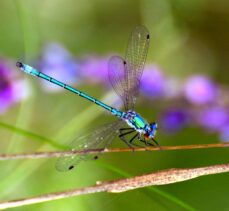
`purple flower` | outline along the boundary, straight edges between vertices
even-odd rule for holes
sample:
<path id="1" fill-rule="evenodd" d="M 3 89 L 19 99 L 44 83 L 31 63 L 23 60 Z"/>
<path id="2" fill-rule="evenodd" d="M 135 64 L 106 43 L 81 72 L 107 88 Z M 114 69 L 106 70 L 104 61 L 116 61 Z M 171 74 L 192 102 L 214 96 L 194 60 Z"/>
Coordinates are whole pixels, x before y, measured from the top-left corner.
<path id="1" fill-rule="evenodd" d="M 70 54 L 64 47 L 59 44 L 55 43 L 49 43 L 44 49 L 40 63 L 40 65 L 41 71 L 57 79 L 58 80 L 64 81 L 68 84 L 72 84 L 76 82 L 78 82 L 79 76 L 79 66 L 77 62 L 72 58 Z M 61 90 L 61 88 L 45 81 L 42 81 L 45 90 L 50 91 L 56 91 Z"/>
<path id="2" fill-rule="evenodd" d="M 195 104 L 204 104 L 212 102 L 216 100 L 217 96 L 217 88 L 215 84 L 207 77 L 202 75 L 197 75 L 188 79 L 184 88 L 185 95 L 188 101 Z"/>
<path id="3" fill-rule="evenodd" d="M 222 107 L 215 106 L 215 107 L 206 108 L 206 109 L 197 113 L 197 120 L 200 125 L 209 130 L 214 132 L 215 131 L 219 131 L 225 125 L 229 118 L 229 115 L 226 110 Z"/>
<path id="4" fill-rule="evenodd" d="M 4 62 L 0 61 L 0 113 L 4 113 L 7 109 L 7 108 L 13 104 L 14 94 L 13 96 L 13 91 L 12 82 L 10 79 L 10 71 Z"/>
<path id="5" fill-rule="evenodd" d="M 94 82 L 101 82 L 106 84 L 107 86 L 108 82 L 108 62 L 109 58 L 93 57 L 86 57 L 81 63 L 81 68 L 82 74 L 84 79 Z"/>
<path id="6" fill-rule="evenodd" d="M 25 81 L 17 79 L 13 79 L 16 77 L 14 76 L 13 76 L 11 68 L 5 63 L 6 62 L 0 61 L 0 114 L 4 113 L 7 109 L 15 103 L 29 96 L 29 90 L 28 85 Z"/>
<path id="7" fill-rule="evenodd" d="M 186 126 L 189 121 L 190 117 L 189 118 L 189 114 L 185 109 L 179 108 L 170 108 L 162 113 L 162 115 L 160 119 L 160 124 L 163 129 L 167 132 L 177 132 L 180 130 L 185 126 Z"/>
<path id="8" fill-rule="evenodd" d="M 161 71 L 155 65 L 151 65 L 146 67 L 144 73 L 142 77 L 141 84 L 141 89 L 144 95 L 154 98 L 163 96 L 164 95 L 165 83 L 165 79 Z"/>

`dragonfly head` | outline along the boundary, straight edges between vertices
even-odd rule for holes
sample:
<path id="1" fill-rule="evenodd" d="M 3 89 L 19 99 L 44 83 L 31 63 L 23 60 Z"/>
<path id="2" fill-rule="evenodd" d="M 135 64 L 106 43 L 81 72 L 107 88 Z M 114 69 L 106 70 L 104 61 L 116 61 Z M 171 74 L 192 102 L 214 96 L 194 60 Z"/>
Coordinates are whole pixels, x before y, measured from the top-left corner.
<path id="1" fill-rule="evenodd" d="M 158 124 L 155 122 L 151 123 L 150 122 L 150 127 L 152 131 L 156 131 L 158 128 Z"/>
<path id="2" fill-rule="evenodd" d="M 149 124 L 149 128 L 146 134 L 145 135 L 146 140 L 147 139 L 151 139 L 155 137 L 158 127 L 158 124 L 155 122 Z"/>

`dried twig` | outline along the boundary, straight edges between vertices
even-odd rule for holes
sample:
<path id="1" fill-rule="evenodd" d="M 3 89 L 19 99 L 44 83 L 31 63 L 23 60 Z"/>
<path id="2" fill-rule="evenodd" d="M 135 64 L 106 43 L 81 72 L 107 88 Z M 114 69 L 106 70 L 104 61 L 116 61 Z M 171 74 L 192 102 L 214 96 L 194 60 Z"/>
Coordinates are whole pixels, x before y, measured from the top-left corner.
<path id="1" fill-rule="evenodd" d="M 83 154 L 105 153 L 120 152 L 130 152 L 134 150 L 130 148 L 114 148 L 112 149 L 90 149 L 84 150 L 64 151 L 44 152 L 27 153 L 17 154 L 0 154 L 0 160 L 4 160 L 23 159 L 30 159 L 47 158 L 56 157 L 69 156 Z M 164 150 L 162 151 L 173 150 L 182 150 L 199 149 L 216 148 L 220 148 L 229 147 L 229 143 L 215 143 L 211 144 L 202 144 L 194 145 L 174 146 L 168 146 L 154 147 L 150 147 L 134 148 L 135 153 L 136 152 L 143 151 L 157 151 Z"/>
<path id="2" fill-rule="evenodd" d="M 117 193 L 139 188 L 156 185 L 162 185 L 180 182 L 192 179 L 200 176 L 220 173 L 229 172 L 229 164 L 223 164 L 221 165 L 217 165 L 197 168 L 181 169 L 170 169 L 133 177 L 125 179 L 121 179 L 112 181 L 102 182 L 97 182 L 96 185 L 84 188 L 70 190 L 62 192 L 58 192 L 42 195 L 35 197 L 21 199 L 3 202 L 0 203 L 0 209 L 3 209 L 15 207 L 48 201 L 64 198 L 80 195 L 83 195 L 91 193 L 104 192 L 108 192 Z"/>

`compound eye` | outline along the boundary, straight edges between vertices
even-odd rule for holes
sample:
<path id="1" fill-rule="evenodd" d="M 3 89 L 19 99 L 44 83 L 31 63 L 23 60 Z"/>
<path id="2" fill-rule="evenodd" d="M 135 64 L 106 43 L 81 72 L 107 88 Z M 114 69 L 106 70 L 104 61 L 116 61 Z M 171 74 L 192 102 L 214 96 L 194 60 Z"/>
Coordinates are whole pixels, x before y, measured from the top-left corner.
<path id="1" fill-rule="evenodd" d="M 150 127 L 152 128 L 155 127 L 156 123 L 154 122 L 152 123 L 150 123 Z"/>
<path id="2" fill-rule="evenodd" d="M 157 130 L 158 128 L 158 124 L 154 122 L 150 124 L 151 130 Z"/>

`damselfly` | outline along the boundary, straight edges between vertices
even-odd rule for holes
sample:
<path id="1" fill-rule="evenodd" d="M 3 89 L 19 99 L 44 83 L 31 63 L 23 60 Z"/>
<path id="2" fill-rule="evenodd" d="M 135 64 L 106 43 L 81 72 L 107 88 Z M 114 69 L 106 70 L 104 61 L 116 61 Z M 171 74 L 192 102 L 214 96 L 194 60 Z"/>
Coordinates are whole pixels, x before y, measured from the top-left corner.
<path id="1" fill-rule="evenodd" d="M 125 59 L 118 56 L 111 57 L 108 63 L 108 75 L 112 86 L 123 102 L 125 112 L 107 105 L 104 103 L 90 96 L 85 93 L 36 70 L 32 67 L 17 61 L 17 66 L 23 71 L 31 75 L 36 76 L 48 81 L 76 94 L 88 100 L 109 111 L 114 116 L 119 117 L 116 121 L 105 125 L 98 129 L 82 137 L 77 139 L 70 144 L 72 150 L 86 149 L 107 148 L 112 142 L 116 135 L 130 147 L 134 147 L 136 143 L 135 140 L 143 143 L 147 146 L 151 146 L 155 144 L 159 146 L 154 138 L 158 127 L 157 122 L 149 123 L 138 114 L 134 109 L 135 102 L 139 92 L 140 82 L 144 67 L 150 41 L 150 36 L 148 30 L 143 26 L 137 26 L 132 33 L 128 45 Z M 58 158 L 56 165 L 57 170 L 62 171 L 66 171 L 73 168 L 82 160 L 92 159 L 92 155 L 84 155 Z M 126 137 L 131 135 L 129 141 Z M 97 158 L 97 156 L 93 156 L 93 158 Z"/>

